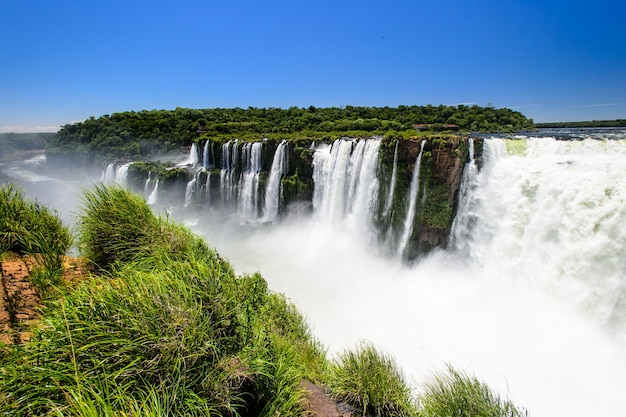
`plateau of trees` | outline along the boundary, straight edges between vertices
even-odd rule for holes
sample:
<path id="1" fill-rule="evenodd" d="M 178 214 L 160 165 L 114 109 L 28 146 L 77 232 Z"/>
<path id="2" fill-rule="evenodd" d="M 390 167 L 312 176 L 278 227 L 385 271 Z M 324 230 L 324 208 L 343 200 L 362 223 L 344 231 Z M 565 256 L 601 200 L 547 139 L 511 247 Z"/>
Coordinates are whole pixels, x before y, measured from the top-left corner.
<path id="1" fill-rule="evenodd" d="M 82 153 L 86 155 L 96 154 L 103 159 L 127 157 L 132 158 L 157 152 L 166 152 L 204 138 L 214 138 L 256 140 L 263 138 L 308 139 L 333 139 L 344 136 L 363 136 L 382 135 L 408 137 L 417 135 L 413 125 L 420 124 L 431 126 L 433 130 L 441 130 L 447 124 L 456 124 L 461 132 L 509 132 L 534 128 L 533 121 L 520 113 L 506 108 L 471 106 L 436 106 L 421 106 L 375 107 L 358 107 L 354 106 L 319 108 L 312 106 L 305 108 L 291 107 L 287 109 L 277 108 L 232 108 L 156 110 L 130 111 L 90 118 L 82 122 L 65 125 L 55 136 L 46 150 L 50 153 Z"/>
<path id="2" fill-rule="evenodd" d="M 626 119 L 618 119 L 614 120 L 598 120 L 588 121 L 566 122 L 559 122 L 539 123 L 535 124 L 535 128 L 595 128 L 618 127 L 626 127 Z"/>

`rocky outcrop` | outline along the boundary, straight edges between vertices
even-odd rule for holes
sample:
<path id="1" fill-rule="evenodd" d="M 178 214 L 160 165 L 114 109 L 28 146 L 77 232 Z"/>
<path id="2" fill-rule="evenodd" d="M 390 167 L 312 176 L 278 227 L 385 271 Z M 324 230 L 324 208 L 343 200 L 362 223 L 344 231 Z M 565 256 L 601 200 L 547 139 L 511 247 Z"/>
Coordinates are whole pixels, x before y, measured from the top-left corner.
<path id="1" fill-rule="evenodd" d="M 414 259 L 434 248 L 446 246 L 456 211 L 459 188 L 465 165 L 469 157 L 469 138 L 451 135 L 406 139 L 383 138 L 379 146 L 377 176 L 379 184 L 379 198 L 373 221 L 382 242 L 390 236 L 407 235 L 406 222 L 410 198 L 409 193 L 416 163 L 421 150 L 421 168 L 419 174 L 419 190 L 414 207 L 413 229 L 409 231 L 406 249 L 401 250 L 401 255 L 407 259 Z M 194 180 L 196 196 L 194 203 L 202 205 L 224 204 L 224 184 L 226 171 L 229 178 L 239 180 L 245 165 L 252 164 L 240 156 L 251 148 L 243 142 L 230 142 L 226 147 L 224 142 L 216 141 L 194 146 L 198 153 L 199 165 L 194 167 L 166 166 L 147 162 L 132 164 L 128 172 L 130 185 L 137 190 L 143 190 L 149 175 L 153 182 L 159 177 L 159 190 L 175 201 L 185 201 L 185 188 Z M 284 213 L 292 206 L 302 210 L 303 205 L 311 208 L 315 188 L 313 162 L 315 150 L 311 141 L 288 141 L 287 168 L 281 180 L 280 211 Z M 256 198 L 260 207 L 264 205 L 264 191 L 269 177 L 274 155 L 280 141 L 265 139 L 263 144 L 259 161 L 260 169 L 257 179 L 260 191 Z M 482 142 L 478 139 L 476 156 L 479 160 Z M 389 248 L 390 253 L 399 254 L 398 246 Z M 394 168 L 396 173 L 392 185 Z"/>

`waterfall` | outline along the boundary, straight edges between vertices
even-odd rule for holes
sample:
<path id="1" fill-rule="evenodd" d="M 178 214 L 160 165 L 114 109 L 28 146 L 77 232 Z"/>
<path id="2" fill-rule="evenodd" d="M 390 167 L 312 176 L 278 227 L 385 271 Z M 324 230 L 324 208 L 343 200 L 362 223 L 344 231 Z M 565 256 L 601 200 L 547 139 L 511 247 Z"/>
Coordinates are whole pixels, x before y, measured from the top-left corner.
<path id="1" fill-rule="evenodd" d="M 144 185 L 143 193 L 146 199 L 149 195 L 149 187 L 151 180 L 151 178 L 152 174 L 150 170 L 149 173 Z"/>
<path id="2" fill-rule="evenodd" d="M 239 189 L 238 211 L 241 216 L 246 219 L 253 219 L 258 217 L 259 211 L 259 176 L 261 169 L 263 142 L 245 143 L 242 148 L 242 170 Z"/>
<path id="3" fill-rule="evenodd" d="M 228 209 L 236 206 L 237 186 L 237 179 L 236 174 L 239 166 L 238 149 L 238 140 L 228 141 L 222 145 L 222 169 L 220 175 L 220 187 L 223 207 Z"/>
<path id="4" fill-rule="evenodd" d="M 399 243 L 397 254 L 401 257 L 404 256 L 410 238 L 414 229 L 414 222 L 417 206 L 417 199 L 419 191 L 419 177 L 421 166 L 421 162 L 424 146 L 427 140 L 423 139 L 421 143 L 421 147 L 414 166 L 410 188 L 408 199 L 407 210 L 400 242 Z"/>
<path id="5" fill-rule="evenodd" d="M 187 159 L 179 164 L 177 165 L 180 166 L 186 166 L 191 165 L 189 166 L 194 167 L 199 164 L 199 159 L 197 143 L 193 142 L 190 148 L 190 150 L 189 155 Z"/>
<path id="6" fill-rule="evenodd" d="M 376 176 L 378 153 L 380 145 L 380 139 L 355 140 L 345 139 L 338 139 L 330 146 L 321 146 L 315 150 L 313 162 L 315 188 L 313 202 L 314 208 L 318 217 L 330 223 L 336 223 L 348 219 L 348 225 L 354 227 L 369 231 L 378 196 L 378 180 Z"/>
<path id="7" fill-rule="evenodd" d="M 151 193 L 148 195 L 147 199 L 147 203 L 150 205 L 156 204 L 158 199 L 158 197 L 159 179 L 157 178 L 153 189 Z"/>
<path id="8" fill-rule="evenodd" d="M 105 184 L 114 184 L 115 182 L 115 174 L 116 164 L 117 163 L 113 162 L 108 164 L 106 168 L 101 177 L 101 181 Z"/>
<path id="9" fill-rule="evenodd" d="M 391 178 L 389 186 L 389 189 L 383 213 L 383 218 L 387 218 L 390 213 L 393 201 L 397 176 L 398 147 L 400 141 L 396 141 L 394 153 L 394 158 Z"/>
<path id="10" fill-rule="evenodd" d="M 626 267 L 626 190 L 626 142 L 622 140 L 599 140 L 559 141 L 552 138 L 531 138 L 524 140 L 500 139 L 484 140 L 484 167 L 468 191 L 475 199 L 468 208 L 462 207 L 458 214 L 456 233 L 466 240 L 467 255 L 478 262 L 487 274 L 540 287 L 587 312 L 603 325 L 619 327 L 626 341 Z M 473 225 L 469 230 L 459 230 L 465 225 Z"/>
<path id="11" fill-rule="evenodd" d="M 128 184 L 127 180 L 128 170 L 130 166 L 131 163 L 126 163 L 116 167 L 115 172 L 115 177 L 114 181 L 115 183 L 123 186 L 127 186 Z"/>
<path id="12" fill-rule="evenodd" d="M 186 207 L 192 202 L 194 195 L 196 192 L 196 186 L 199 173 L 199 172 L 194 175 L 192 179 L 187 183 L 185 193 L 185 201 L 184 206 Z"/>
<path id="13" fill-rule="evenodd" d="M 283 140 L 278 146 L 275 152 L 266 188 L 265 197 L 265 203 L 264 218 L 266 221 L 275 222 L 278 218 L 279 213 L 281 192 L 282 188 L 281 181 L 282 177 L 287 173 L 288 167 L 288 146 L 287 142 Z"/>
<path id="14" fill-rule="evenodd" d="M 469 158 L 464 168 L 463 175 L 461 180 L 458 204 L 457 213 L 452 225 L 450 237 L 450 247 L 462 254 L 469 255 L 470 251 L 470 247 L 469 243 L 474 226 L 478 220 L 476 211 L 479 197 L 478 186 L 478 168 L 474 156 L 474 140 L 470 136 L 469 141 Z"/>
<path id="15" fill-rule="evenodd" d="M 205 185 L 205 199 L 206 201 L 210 206 L 211 202 L 211 192 L 210 187 L 211 171 L 208 171 L 207 174 Z"/>

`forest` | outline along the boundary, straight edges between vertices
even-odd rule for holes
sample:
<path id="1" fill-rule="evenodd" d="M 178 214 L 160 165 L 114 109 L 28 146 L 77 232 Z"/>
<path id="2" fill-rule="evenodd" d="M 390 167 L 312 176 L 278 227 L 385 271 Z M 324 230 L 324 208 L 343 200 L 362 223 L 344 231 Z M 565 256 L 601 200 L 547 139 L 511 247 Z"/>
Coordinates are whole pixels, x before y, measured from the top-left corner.
<path id="1" fill-rule="evenodd" d="M 533 121 L 519 112 L 504 108 L 458 105 L 460 106 L 421 106 L 375 107 L 358 107 L 354 106 L 319 108 L 312 106 L 305 108 L 232 108 L 156 110 L 129 111 L 89 118 L 82 122 L 63 126 L 53 139 L 47 150 L 48 154 L 85 154 L 96 160 L 107 160 L 119 158 L 135 158 L 161 152 L 166 152 L 202 139 L 213 138 L 251 140 L 258 140 L 262 138 L 281 139 L 321 139 L 330 140 L 346 136 L 363 137 L 378 135 L 406 138 L 419 135 L 413 127 L 417 124 L 425 125 L 424 134 L 434 131 L 444 131 L 452 125 L 461 132 L 510 132 L 534 128 Z"/>
<path id="2" fill-rule="evenodd" d="M 615 120 L 598 120 L 588 121 L 566 122 L 560 122 L 538 123 L 535 124 L 535 127 L 540 128 L 595 128 L 618 127 L 626 127 L 626 119 L 617 119 Z"/>

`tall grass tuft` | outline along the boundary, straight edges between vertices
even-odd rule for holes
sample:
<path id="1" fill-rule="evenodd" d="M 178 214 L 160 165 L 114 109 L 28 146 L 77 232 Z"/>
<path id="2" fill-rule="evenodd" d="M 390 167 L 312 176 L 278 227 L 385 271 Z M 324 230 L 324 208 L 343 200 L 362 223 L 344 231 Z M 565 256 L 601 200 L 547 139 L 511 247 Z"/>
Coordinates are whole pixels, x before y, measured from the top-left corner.
<path id="1" fill-rule="evenodd" d="M 436 374 L 430 383 L 425 384 L 419 396 L 421 416 L 426 417 L 454 416 L 463 417 L 472 417 L 476 416 L 487 417 L 523 417 L 528 416 L 527 410 L 516 407 L 510 400 L 502 400 L 499 395 L 493 392 L 489 386 L 475 378 L 448 365 L 447 372 Z"/>
<path id="2" fill-rule="evenodd" d="M 383 353 L 371 344 L 363 342 L 354 350 L 347 350 L 339 356 L 338 360 L 331 369 L 328 385 L 334 398 L 344 401 L 362 411 L 363 415 L 388 416 L 417 416 L 417 408 L 410 389 L 403 374 L 392 357 Z"/>
<path id="3" fill-rule="evenodd" d="M 37 202 L 30 201 L 25 198 L 21 190 L 14 185 L 10 184 L 0 187 L 0 252 L 12 252 L 22 255 L 32 255 L 36 261 L 36 269 L 33 275 L 33 282 L 41 294 L 45 292 L 49 286 L 56 285 L 63 271 L 63 257 L 73 242 L 73 238 L 68 228 L 64 226 L 58 214 Z"/>
<path id="4" fill-rule="evenodd" d="M 268 291 L 266 281 L 258 274 L 236 277 L 231 266 L 201 240 L 184 228 L 152 215 L 144 202 L 121 188 L 98 186 L 92 191 L 86 191 L 80 238 L 82 250 L 103 269 L 102 274 L 70 290 L 64 289 L 60 301 L 47 306 L 43 323 L 27 344 L 7 351 L 0 359 L 0 415 L 59 415 L 80 416 L 111 415 L 267 416 L 300 414 L 302 393 L 297 383 L 304 377 L 314 378 L 324 366 L 324 352 L 313 339 L 302 316 L 285 298 Z"/>

